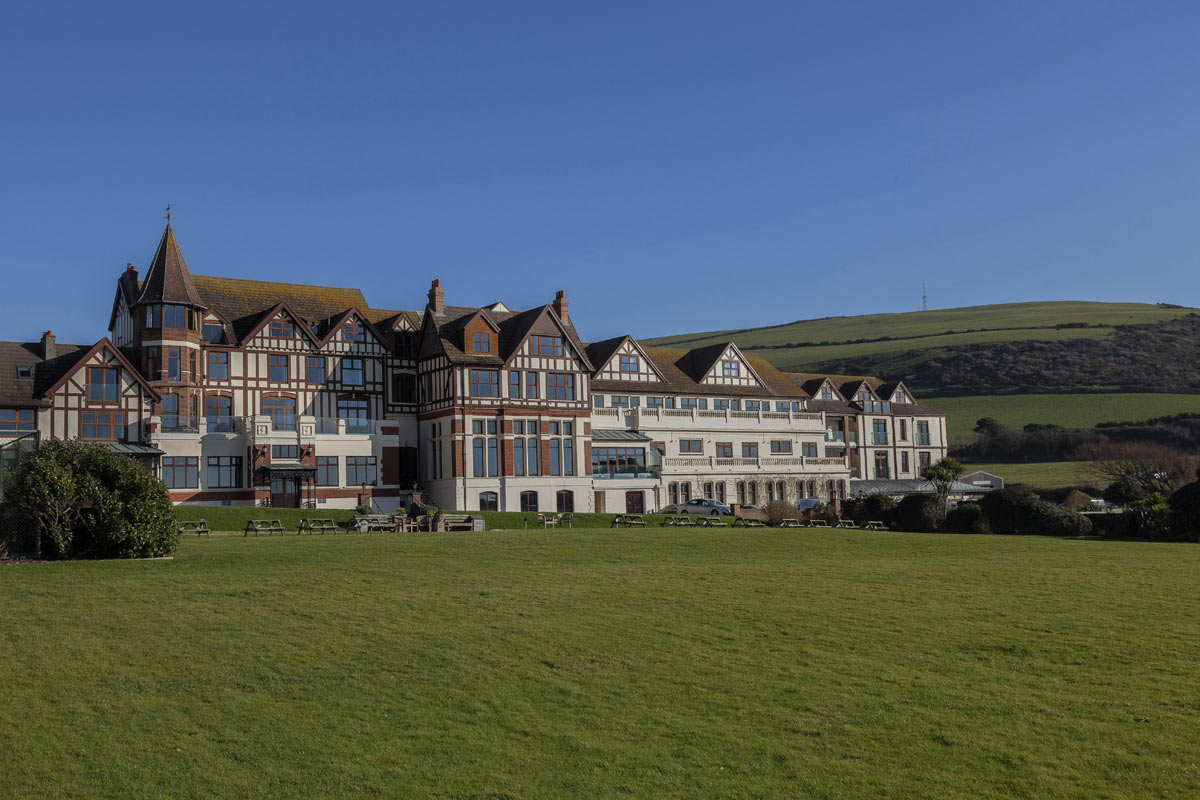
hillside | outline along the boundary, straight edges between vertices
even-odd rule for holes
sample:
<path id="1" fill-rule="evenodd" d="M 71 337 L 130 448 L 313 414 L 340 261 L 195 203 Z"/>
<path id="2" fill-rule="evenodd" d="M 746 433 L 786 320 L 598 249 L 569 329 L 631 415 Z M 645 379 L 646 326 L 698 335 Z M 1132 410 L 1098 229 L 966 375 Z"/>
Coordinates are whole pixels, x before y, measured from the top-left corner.
<path id="1" fill-rule="evenodd" d="M 784 370 L 878 375 L 905 379 L 914 390 L 949 395 L 1028 392 L 1124 390 L 1200 392 L 1200 376 L 1193 366 L 1200 347 L 1200 320 L 1195 309 L 1159 304 L 1080 302 L 1036 302 L 978 306 L 920 312 L 823 318 L 761 328 L 689 334 L 651 339 L 648 343 L 695 347 L 732 339 L 744 349 L 756 351 Z"/>

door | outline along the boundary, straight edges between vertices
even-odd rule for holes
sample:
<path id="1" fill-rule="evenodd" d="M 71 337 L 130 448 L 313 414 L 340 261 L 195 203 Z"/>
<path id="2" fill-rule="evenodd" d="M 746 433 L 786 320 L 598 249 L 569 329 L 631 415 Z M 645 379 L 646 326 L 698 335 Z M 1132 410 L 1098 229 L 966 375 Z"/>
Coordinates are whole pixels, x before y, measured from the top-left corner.
<path id="1" fill-rule="evenodd" d="M 295 476 L 285 475 L 272 475 L 271 482 L 271 507 L 299 508 L 299 501 L 298 480 Z"/>
<path id="2" fill-rule="evenodd" d="M 644 513 L 644 491 L 626 491 L 626 513 L 633 514 L 640 514 Z"/>
<path id="3" fill-rule="evenodd" d="M 605 513 L 605 493 L 602 491 L 594 491 L 594 503 L 595 513 Z"/>

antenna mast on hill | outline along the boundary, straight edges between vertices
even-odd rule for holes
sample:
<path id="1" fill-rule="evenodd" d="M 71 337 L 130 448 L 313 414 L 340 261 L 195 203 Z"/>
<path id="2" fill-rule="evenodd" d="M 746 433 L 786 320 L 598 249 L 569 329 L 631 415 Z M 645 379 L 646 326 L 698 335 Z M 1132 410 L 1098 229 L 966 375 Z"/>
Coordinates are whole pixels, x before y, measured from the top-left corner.
<path id="1" fill-rule="evenodd" d="M 928 311 L 927 300 L 926 285 L 923 282 L 922 287 L 922 311 Z"/>

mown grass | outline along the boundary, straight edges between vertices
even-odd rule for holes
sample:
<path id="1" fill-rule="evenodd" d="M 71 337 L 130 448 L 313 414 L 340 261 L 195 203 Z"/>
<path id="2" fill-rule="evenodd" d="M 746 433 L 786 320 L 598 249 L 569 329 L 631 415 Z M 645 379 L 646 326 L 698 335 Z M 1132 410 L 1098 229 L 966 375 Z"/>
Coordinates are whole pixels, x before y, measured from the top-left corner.
<path id="1" fill-rule="evenodd" d="M 1156 417 L 1185 413 L 1200 413 L 1200 395 L 1155 393 L 1059 394 L 1023 394 L 1017 395 L 928 398 L 927 402 L 947 415 L 948 432 L 951 444 L 967 443 L 976 437 L 973 432 L 977 419 L 991 417 L 1010 427 L 1019 428 L 1029 423 L 1054 424 L 1064 427 L 1091 427 L 1101 422 L 1142 421 Z"/>
<path id="2" fill-rule="evenodd" d="M 605 531 L 188 539 L 174 560 L 0 566 L 0 751 L 4 755 L 0 797 L 431 797 L 435 798 L 1186 797 L 1200 794 L 1200 711 L 1194 669 L 1200 658 L 1200 550 L 1195 545 L 818 531 Z"/>
<path id="3" fill-rule="evenodd" d="M 762 328 L 682 334 L 645 340 L 651 344 L 700 347 L 733 339 L 741 346 L 777 345 L 792 342 L 844 342 L 882 337 L 925 336 L 943 335 L 946 331 L 989 331 L 1009 328 L 1015 335 L 1020 329 L 1049 328 L 1046 334 L 1053 334 L 1052 326 L 1073 323 L 1108 326 L 1161 321 L 1185 316 L 1196 309 L 1173 309 L 1151 304 L 1056 301 L 988 305 L 888 314 L 876 314 L 809 320 Z M 937 346 L 937 342 L 926 339 L 912 346 L 921 349 Z M 1076 336 L 1087 336 L 1086 329 L 1075 329 Z M 1009 341 L 1002 337 L 986 341 Z"/>
<path id="4" fill-rule="evenodd" d="M 1095 483 L 1096 479 L 1088 470 L 1089 462 L 1071 461 L 1061 462 L 964 464 L 966 471 L 984 471 L 1003 477 L 1007 486 L 1020 483 L 1037 488 L 1057 488 Z"/>

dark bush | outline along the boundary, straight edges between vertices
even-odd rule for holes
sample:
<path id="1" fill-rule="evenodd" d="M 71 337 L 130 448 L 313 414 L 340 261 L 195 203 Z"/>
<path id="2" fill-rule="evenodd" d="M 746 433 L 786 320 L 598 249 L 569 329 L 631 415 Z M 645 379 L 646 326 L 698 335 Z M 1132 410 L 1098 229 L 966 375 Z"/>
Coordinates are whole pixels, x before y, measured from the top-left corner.
<path id="1" fill-rule="evenodd" d="M 847 501 L 843 509 L 843 518 L 853 519 L 857 522 L 874 521 L 881 521 L 890 527 L 894 525 L 896 511 L 898 504 L 894 499 L 887 495 L 875 494 Z"/>
<path id="2" fill-rule="evenodd" d="M 1014 488 L 1005 488 L 986 493 L 981 499 L 979 505 L 992 532 L 1004 534 L 1021 533 L 1039 533 L 1038 524 L 1052 506 L 1026 490 Z"/>
<path id="3" fill-rule="evenodd" d="M 1170 512 L 1169 525 L 1172 536 L 1178 540 L 1195 540 L 1200 539 L 1200 480 L 1185 485 L 1175 492 L 1168 501 Z"/>
<path id="4" fill-rule="evenodd" d="M 902 530 L 914 532 L 932 532 L 938 529 L 939 518 L 937 498 L 931 495 L 910 495 L 903 498 L 897 506 L 895 517 L 896 525 Z"/>
<path id="5" fill-rule="evenodd" d="M 1088 536 L 1092 531 L 1092 523 L 1087 517 L 1077 511 L 1050 506 L 1040 523 L 1041 529 L 1035 532 L 1047 535 L 1079 538 Z"/>
<path id="6" fill-rule="evenodd" d="M 4 537 L 11 552 L 41 552 L 42 556 L 60 558 L 122 558 L 163 556 L 176 550 L 179 539 L 167 490 L 149 470 L 134 460 L 99 445 L 74 441 L 48 440 L 30 457 L 23 462 L 6 494 Z"/>
<path id="7" fill-rule="evenodd" d="M 966 503 L 958 506 L 949 512 L 943 524 L 944 531 L 957 533 L 989 533 L 990 529 L 982 508 L 976 503 Z"/>

